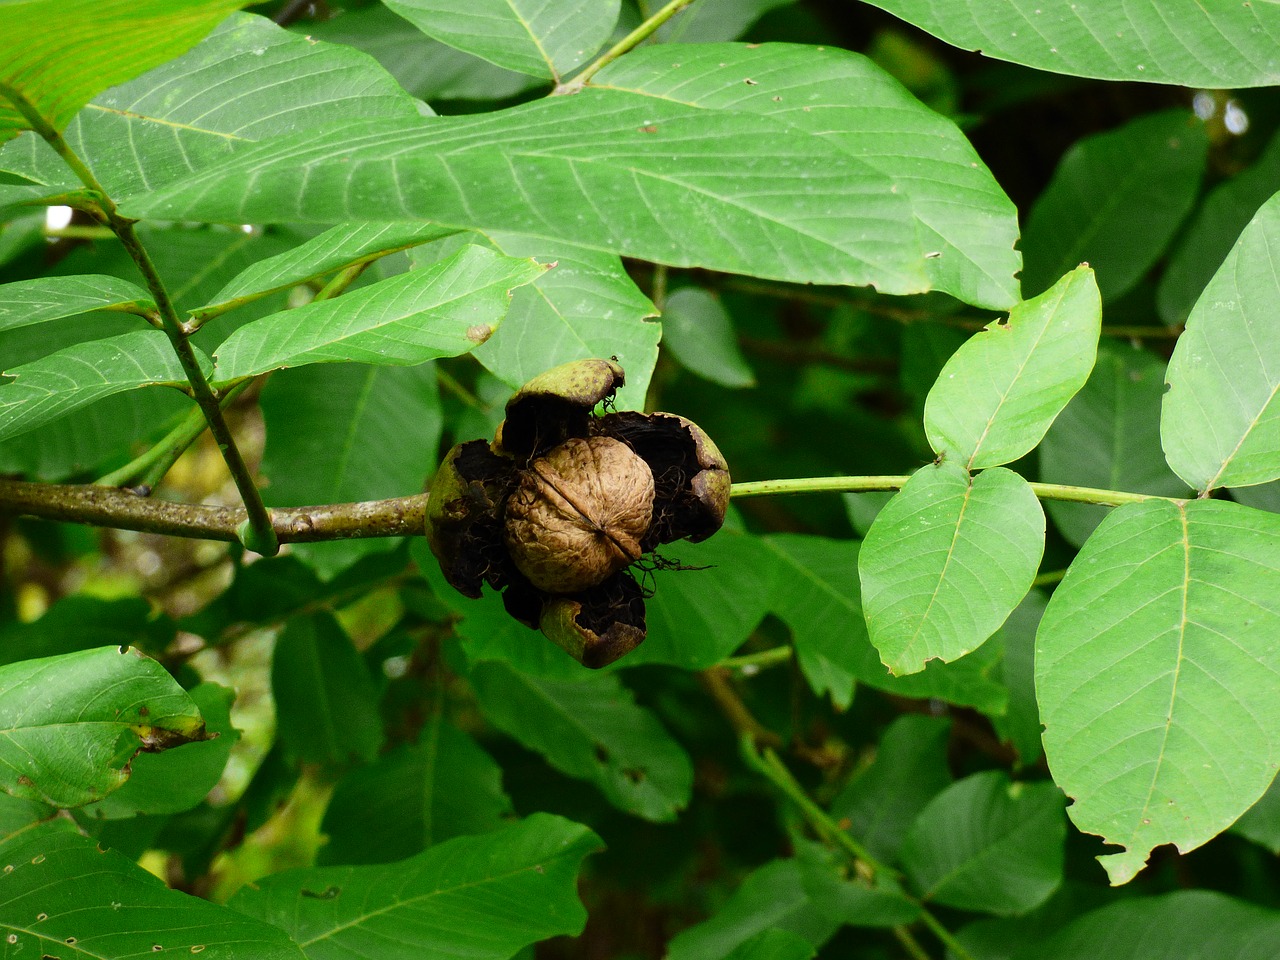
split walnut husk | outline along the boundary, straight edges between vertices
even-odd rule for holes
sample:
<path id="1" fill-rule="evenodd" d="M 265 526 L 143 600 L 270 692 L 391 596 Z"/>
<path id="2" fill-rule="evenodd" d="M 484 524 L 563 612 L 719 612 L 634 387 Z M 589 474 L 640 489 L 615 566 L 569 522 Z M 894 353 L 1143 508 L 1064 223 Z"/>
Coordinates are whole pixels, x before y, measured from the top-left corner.
<path id="1" fill-rule="evenodd" d="M 447 581 L 467 597 L 479 598 L 485 583 L 502 592 L 506 609 L 516 620 L 541 631 L 587 667 L 605 667 L 640 644 L 646 633 L 644 595 L 631 567 L 660 545 L 683 539 L 702 541 L 721 528 L 729 498 L 730 480 L 725 460 L 708 436 L 688 419 L 665 413 L 608 412 L 596 417 L 595 407 L 610 400 L 626 376 L 615 361 L 593 359 L 563 364 L 533 379 L 511 398 L 493 444 L 478 439 L 452 448 L 433 482 L 427 508 L 427 537 Z"/>

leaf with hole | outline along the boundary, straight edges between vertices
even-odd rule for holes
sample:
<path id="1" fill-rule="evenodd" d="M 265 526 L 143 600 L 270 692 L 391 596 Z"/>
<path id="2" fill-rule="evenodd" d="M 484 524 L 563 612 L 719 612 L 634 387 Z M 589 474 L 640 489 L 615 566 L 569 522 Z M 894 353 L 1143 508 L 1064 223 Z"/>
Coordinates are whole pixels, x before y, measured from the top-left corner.
<path id="1" fill-rule="evenodd" d="M 600 847 L 600 841 L 588 828 L 548 814 L 536 813 L 520 822 L 484 835 L 453 838 L 415 856 L 389 864 L 294 869 L 262 878 L 236 895 L 229 904 L 235 910 L 282 928 L 305 950 L 308 960 L 345 960 L 352 957 L 376 957 L 380 960 L 420 960 L 425 956 L 456 956 L 479 960 L 505 960 L 529 944 L 558 935 L 579 935 L 587 917 L 575 890 L 581 860 Z"/>
<path id="2" fill-rule="evenodd" d="M 63 807 L 75 807 L 99 800 L 122 786 L 130 776 L 130 762 L 140 751 L 158 752 L 206 738 L 204 723 L 196 704 L 159 663 L 134 650 L 111 646 L 0 666 L 0 788 L 15 796 Z"/>

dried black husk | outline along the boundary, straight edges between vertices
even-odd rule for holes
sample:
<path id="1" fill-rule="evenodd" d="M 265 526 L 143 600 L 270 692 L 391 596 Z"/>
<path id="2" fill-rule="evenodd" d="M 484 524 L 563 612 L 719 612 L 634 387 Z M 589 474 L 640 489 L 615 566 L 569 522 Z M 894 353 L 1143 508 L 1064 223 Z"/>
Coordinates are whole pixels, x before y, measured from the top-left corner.
<path id="1" fill-rule="evenodd" d="M 639 542 L 646 555 L 661 545 L 681 539 L 704 540 L 722 526 L 731 483 L 725 461 L 712 441 L 692 421 L 667 413 L 608 412 L 596 417 L 595 408 L 608 405 L 625 378 L 622 368 L 611 360 L 585 360 L 562 365 L 534 379 L 512 397 L 494 442 L 471 441 L 452 448 L 433 482 L 427 510 L 427 537 L 447 581 L 467 597 L 480 597 L 483 583 L 503 592 L 504 606 L 513 619 L 541 631 L 587 667 L 603 667 L 638 646 L 646 634 L 644 592 L 628 566 L 595 585 L 561 594 L 539 589 L 518 569 L 507 543 L 507 505 L 523 478 L 535 471 L 534 462 L 569 440 L 604 437 L 621 442 L 647 466 L 653 477 L 652 521 Z M 609 537 L 608 531 L 591 527 L 592 504 L 580 504 L 587 510 L 570 518 L 594 536 Z M 552 559 L 570 565 L 581 561 L 577 554 Z M 540 570 L 527 567 L 539 582 L 548 582 Z M 560 491 L 547 490 L 561 502 Z"/>

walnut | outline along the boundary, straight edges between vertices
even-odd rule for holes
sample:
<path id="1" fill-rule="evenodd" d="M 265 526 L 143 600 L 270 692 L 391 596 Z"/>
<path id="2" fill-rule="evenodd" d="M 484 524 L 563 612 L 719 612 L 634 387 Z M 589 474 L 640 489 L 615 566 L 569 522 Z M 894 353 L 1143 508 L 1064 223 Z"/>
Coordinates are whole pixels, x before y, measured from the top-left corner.
<path id="1" fill-rule="evenodd" d="M 661 545 L 681 539 L 703 540 L 722 526 L 731 484 L 724 459 L 709 438 L 693 423 L 675 415 L 620 412 L 594 416 L 595 406 L 610 399 L 625 375 L 615 361 L 589 360 L 562 365 L 535 378 L 511 398 L 493 444 L 476 440 L 453 447 L 436 475 L 427 508 L 427 537 L 448 582 L 465 595 L 479 598 L 484 582 L 503 592 L 504 605 L 514 618 L 541 631 L 587 667 L 604 666 L 637 646 L 645 637 L 644 595 L 629 567 Z"/>
<path id="2" fill-rule="evenodd" d="M 649 466 L 624 443 L 607 437 L 568 440 L 531 463 L 508 502 L 506 513 L 506 542 L 517 568 L 538 588 L 553 593 L 569 594 L 597 585 L 641 557 L 641 542 L 651 523 L 655 483 Z"/>

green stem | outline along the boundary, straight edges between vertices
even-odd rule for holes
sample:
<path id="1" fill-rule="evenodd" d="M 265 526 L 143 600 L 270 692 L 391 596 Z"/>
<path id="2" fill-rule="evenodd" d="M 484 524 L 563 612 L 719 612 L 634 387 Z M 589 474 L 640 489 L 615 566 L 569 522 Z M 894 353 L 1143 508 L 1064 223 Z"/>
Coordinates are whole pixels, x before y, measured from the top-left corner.
<path id="1" fill-rule="evenodd" d="M 134 221 L 122 217 L 94 174 L 70 147 L 62 136 L 20 92 L 0 83 L 0 93 L 7 97 L 41 137 L 51 146 L 86 187 L 98 195 L 101 218 L 118 238 L 141 273 L 155 301 L 164 331 L 183 368 L 191 388 L 192 395 L 208 423 L 244 503 L 247 515 L 247 526 L 241 539 L 246 547 L 265 556 L 278 553 L 278 544 L 272 521 L 248 468 L 221 413 L 218 400 L 206 378 L 166 289 L 150 257 L 134 230 Z"/>
<path id="2" fill-rule="evenodd" d="M 900 489 L 910 478 L 906 476 L 864 476 L 860 477 L 821 477 L 742 482 L 732 484 L 731 496 L 735 498 L 805 493 L 894 491 Z M 1184 499 L 1103 489 L 1036 482 L 1029 482 L 1030 486 L 1037 497 L 1043 500 L 1054 500 L 1110 506 L 1117 506 L 1154 500 L 1163 500 L 1179 504 L 1188 502 Z"/>
<path id="3" fill-rule="evenodd" d="M 921 919 L 939 941 L 943 943 L 956 960 L 974 960 L 973 956 L 937 918 L 929 911 L 922 907 L 921 914 Z"/>
<path id="4" fill-rule="evenodd" d="M 675 14 L 691 4 L 695 0 L 672 0 L 643 22 L 634 30 L 584 69 L 572 80 L 558 85 L 553 94 L 570 94 L 578 92 L 599 70 L 633 49 L 649 37 Z"/>
<path id="5" fill-rule="evenodd" d="M 793 648 L 787 644 L 756 653 L 727 658 L 719 662 L 717 666 L 727 669 L 736 670 L 749 674 L 757 672 L 761 669 L 789 662 L 793 657 Z"/>
<path id="6" fill-rule="evenodd" d="M 901 926 L 892 928 L 893 934 L 906 951 L 912 960 L 931 960 L 928 954 L 907 927 Z"/>
<path id="7" fill-rule="evenodd" d="M 45 237 L 52 239 L 110 239 L 114 237 L 114 233 L 109 228 L 97 226 L 77 225 L 69 225 L 61 228 L 46 228 L 43 232 Z"/>

